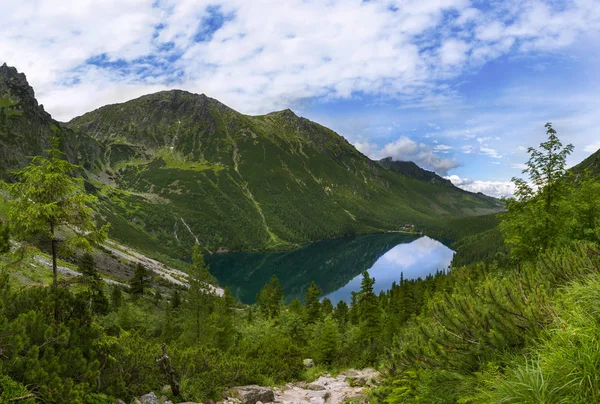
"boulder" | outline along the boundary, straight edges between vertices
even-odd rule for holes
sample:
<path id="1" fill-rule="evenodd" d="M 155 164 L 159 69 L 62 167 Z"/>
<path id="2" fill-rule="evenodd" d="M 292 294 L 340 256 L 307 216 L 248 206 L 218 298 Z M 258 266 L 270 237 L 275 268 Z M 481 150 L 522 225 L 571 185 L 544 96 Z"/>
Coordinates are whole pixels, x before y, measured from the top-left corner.
<path id="1" fill-rule="evenodd" d="M 274 392 L 270 389 L 265 387 L 254 385 L 250 385 L 248 386 L 244 386 L 234 387 L 229 390 L 229 395 L 240 400 L 244 404 L 256 404 L 257 402 L 270 403 L 275 400 Z"/>
<path id="2" fill-rule="evenodd" d="M 310 399 L 310 403 L 313 404 L 325 404 L 325 398 L 319 397 L 313 397 Z"/>
<path id="3" fill-rule="evenodd" d="M 308 359 L 304 359 L 303 362 L 304 367 L 309 368 L 311 368 L 315 366 L 314 360 L 309 358 Z"/>
<path id="4" fill-rule="evenodd" d="M 305 389 L 309 390 L 318 391 L 323 391 L 327 389 L 321 384 L 314 382 L 311 383 L 307 384 L 305 387 Z"/>
<path id="5" fill-rule="evenodd" d="M 159 404 L 159 402 L 158 398 L 153 391 L 141 397 L 140 400 L 142 404 Z"/>

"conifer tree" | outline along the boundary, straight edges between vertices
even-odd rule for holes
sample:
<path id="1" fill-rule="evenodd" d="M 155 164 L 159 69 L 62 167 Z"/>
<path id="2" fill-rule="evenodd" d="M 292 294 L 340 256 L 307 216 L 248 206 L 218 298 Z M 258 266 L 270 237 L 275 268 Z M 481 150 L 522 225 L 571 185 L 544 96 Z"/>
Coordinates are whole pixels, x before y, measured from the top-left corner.
<path id="1" fill-rule="evenodd" d="M 333 306 L 331 302 L 328 298 L 324 298 L 321 303 L 321 309 L 322 315 L 326 317 L 326 316 L 330 315 L 333 311 Z"/>
<path id="2" fill-rule="evenodd" d="M 181 297 L 178 289 L 175 289 L 172 295 L 171 300 L 171 305 L 173 310 L 177 310 L 180 307 L 181 303 Z"/>
<path id="3" fill-rule="evenodd" d="M 319 323 L 315 331 L 315 336 L 313 346 L 315 350 L 315 357 L 317 361 L 331 366 L 332 363 L 338 355 L 339 345 L 339 337 L 338 326 L 331 316 L 327 316 L 323 321 Z"/>
<path id="4" fill-rule="evenodd" d="M 275 274 L 273 274 L 270 280 L 257 295 L 257 304 L 262 314 L 269 318 L 274 318 L 278 316 L 284 299 L 284 295 L 279 281 Z"/>
<path id="5" fill-rule="evenodd" d="M 111 306 L 113 310 L 116 310 L 121 306 L 123 297 L 122 296 L 122 292 L 121 287 L 117 285 L 113 285 L 111 288 Z"/>
<path id="6" fill-rule="evenodd" d="M 305 304 L 307 320 L 308 323 L 314 323 L 318 321 L 320 317 L 321 309 L 321 304 L 319 300 L 322 292 L 318 287 L 313 281 L 309 287 L 306 292 L 305 299 Z"/>
<path id="7" fill-rule="evenodd" d="M 78 266 L 78 271 L 85 277 L 96 280 L 100 280 L 100 276 L 95 266 L 95 262 L 93 257 L 88 251 L 81 256 Z"/>
<path id="8" fill-rule="evenodd" d="M 344 301 L 339 301 L 336 306 L 333 313 L 333 318 L 337 321 L 340 326 L 340 327 L 344 327 L 347 323 L 349 319 L 349 309 L 347 303 Z"/>
<path id="9" fill-rule="evenodd" d="M 367 360 L 372 364 L 375 359 L 375 342 L 380 330 L 380 315 L 377 296 L 373 290 L 375 279 L 371 277 L 368 271 L 364 271 L 361 283 L 361 289 L 358 295 L 359 326 L 362 337 L 368 343 Z"/>
<path id="10" fill-rule="evenodd" d="M 150 273 L 140 262 L 136 266 L 133 278 L 129 281 L 130 287 L 130 293 L 135 296 L 141 296 L 144 294 L 145 290 L 151 283 L 151 278 Z"/>
<path id="11" fill-rule="evenodd" d="M 5 223 L 0 220 L 0 254 L 2 254 L 7 253 L 10 249 L 10 232 L 8 223 Z"/>
<path id="12" fill-rule="evenodd" d="M 88 249 L 93 245 L 103 242 L 107 236 L 108 225 L 97 228 L 93 220 L 93 211 L 90 205 L 97 201 L 95 197 L 84 192 L 81 178 L 71 176 L 79 167 L 64 159 L 64 155 L 59 149 L 59 140 L 55 136 L 51 140 L 51 149 L 47 150 L 47 156 L 35 156 L 29 166 L 16 174 L 20 181 L 7 186 L 13 199 L 9 215 L 15 239 L 26 241 L 35 236 L 42 236 L 49 240 L 51 245 L 53 277 L 53 287 L 57 288 L 57 260 L 59 252 L 70 253 L 73 248 Z"/>
<path id="13" fill-rule="evenodd" d="M 210 292 L 210 283 L 213 278 L 209 271 L 209 267 L 205 262 L 202 254 L 201 254 L 199 245 L 195 243 L 192 256 L 193 261 L 189 273 L 189 288 L 186 294 L 187 298 L 186 300 L 188 311 L 192 316 L 192 320 L 193 334 L 196 341 L 199 341 L 202 335 L 203 325 L 203 320 L 205 320 L 212 310 L 210 306 L 211 295 Z"/>

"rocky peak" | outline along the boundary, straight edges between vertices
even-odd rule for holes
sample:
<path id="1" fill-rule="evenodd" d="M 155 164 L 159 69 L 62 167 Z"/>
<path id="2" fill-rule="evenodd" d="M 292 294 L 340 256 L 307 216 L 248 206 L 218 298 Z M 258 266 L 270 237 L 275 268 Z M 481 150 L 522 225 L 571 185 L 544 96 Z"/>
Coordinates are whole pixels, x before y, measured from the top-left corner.
<path id="1" fill-rule="evenodd" d="M 39 105 L 35 97 L 35 92 L 28 82 L 25 74 L 20 72 L 15 68 L 4 63 L 0 68 L 0 99 L 4 99 L 8 100 L 14 104 L 16 108 L 23 111 L 27 111 L 31 117 L 36 117 L 42 121 L 49 122 L 52 120 L 51 116 L 45 111 L 43 105 Z"/>
<path id="2" fill-rule="evenodd" d="M 15 67 L 9 66 L 5 63 L 0 66 L 0 90 L 3 85 L 14 91 L 18 89 L 18 92 L 26 94 L 30 99 L 35 99 L 35 94 L 33 88 L 30 86 L 24 73 L 19 73 Z"/>

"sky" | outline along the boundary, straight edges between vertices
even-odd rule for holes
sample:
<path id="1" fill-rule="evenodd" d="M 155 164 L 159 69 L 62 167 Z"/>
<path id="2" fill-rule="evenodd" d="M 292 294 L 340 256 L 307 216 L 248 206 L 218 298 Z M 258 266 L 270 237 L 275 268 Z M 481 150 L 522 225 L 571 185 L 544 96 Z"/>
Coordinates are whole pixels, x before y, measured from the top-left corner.
<path id="1" fill-rule="evenodd" d="M 335 130 L 373 160 L 390 156 L 399 160 L 411 160 L 446 177 L 465 189 L 495 196 L 511 195 L 511 177 L 520 176 L 529 146 L 536 146 L 545 139 L 545 122 L 552 122 L 562 141 L 576 146 L 568 164 L 575 164 L 600 148 L 600 5 L 600 0 L 320 0 L 76 0 L 0 0 L 0 60 L 26 74 L 39 100 L 56 119 L 65 121 L 106 104 L 121 102 L 155 91 L 176 88 L 208 95 L 245 114 L 261 114 L 286 108 Z"/>

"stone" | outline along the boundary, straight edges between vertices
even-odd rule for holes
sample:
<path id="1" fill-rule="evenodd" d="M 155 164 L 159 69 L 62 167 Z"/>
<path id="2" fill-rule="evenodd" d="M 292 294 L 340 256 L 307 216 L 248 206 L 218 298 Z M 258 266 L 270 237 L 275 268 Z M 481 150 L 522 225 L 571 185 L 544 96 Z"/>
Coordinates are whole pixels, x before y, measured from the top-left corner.
<path id="1" fill-rule="evenodd" d="M 126 404 L 123 400 L 119 399 L 118 398 L 115 402 L 115 404 Z"/>
<path id="2" fill-rule="evenodd" d="M 229 390 L 229 395 L 236 398 L 240 400 L 242 404 L 255 404 L 258 402 L 273 402 L 275 399 L 274 392 L 270 389 L 265 387 L 254 385 L 247 386 L 234 387 Z"/>
<path id="3" fill-rule="evenodd" d="M 314 360 L 309 358 L 308 359 L 304 359 L 303 362 L 304 367 L 309 368 L 311 368 L 315 366 Z"/>
<path id="4" fill-rule="evenodd" d="M 317 383 L 313 382 L 306 385 L 305 389 L 309 390 L 318 391 L 323 391 L 327 389 L 323 386 L 324 385 Z"/>
<path id="5" fill-rule="evenodd" d="M 159 404 L 159 401 L 157 397 L 154 392 L 151 392 L 141 397 L 140 400 L 142 404 Z"/>
<path id="6" fill-rule="evenodd" d="M 319 397 L 313 397 L 310 399 L 310 403 L 313 404 L 325 404 L 325 398 Z"/>

